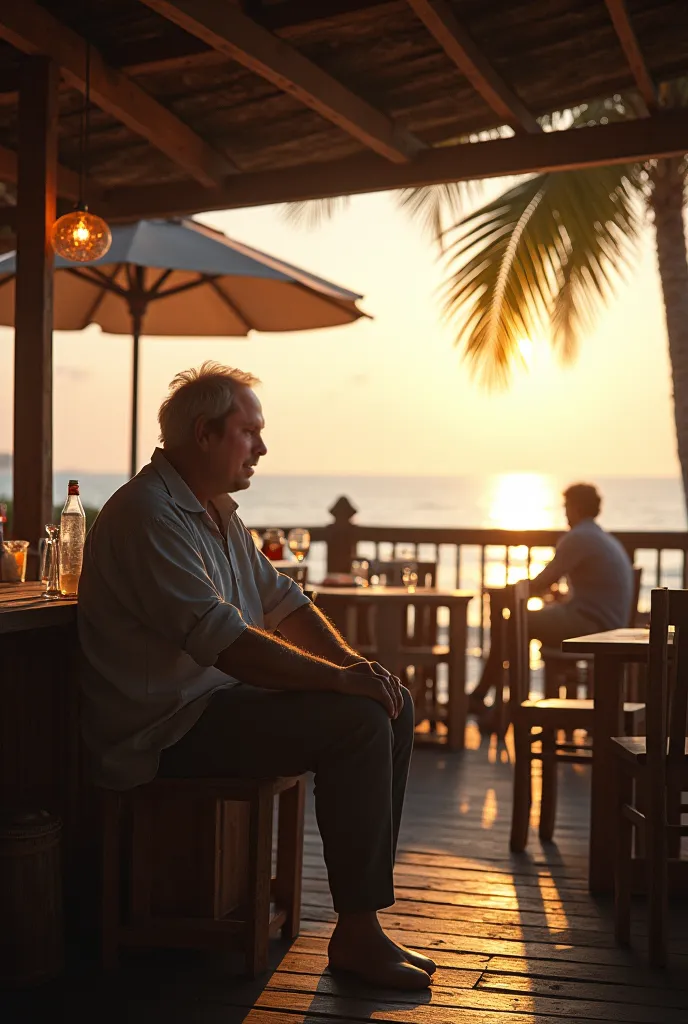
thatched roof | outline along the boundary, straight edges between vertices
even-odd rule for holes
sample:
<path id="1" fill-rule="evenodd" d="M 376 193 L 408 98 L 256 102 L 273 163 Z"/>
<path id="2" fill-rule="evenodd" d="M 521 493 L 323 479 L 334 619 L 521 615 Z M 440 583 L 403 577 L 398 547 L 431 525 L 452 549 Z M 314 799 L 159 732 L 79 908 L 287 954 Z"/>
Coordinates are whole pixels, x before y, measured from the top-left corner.
<path id="1" fill-rule="evenodd" d="M 417 151 L 505 124 L 502 107 L 511 105 L 513 128 L 526 135 L 535 116 L 624 90 L 644 88 L 651 108 L 653 85 L 688 73 L 688 3 L 684 0 L 507 0 L 455 0 L 447 4 L 414 0 L 247 0 L 243 4 L 122 0 L 44 0 L 14 0 L 0 15 L 0 171 L 4 180 L 13 177 L 11 152 L 17 149 L 18 95 L 23 53 L 50 53 L 65 70 L 59 106 L 59 162 L 68 171 L 78 168 L 80 112 L 84 102 L 74 65 L 84 58 L 73 33 L 90 40 L 105 68 L 122 70 L 104 101 L 98 92 L 94 65 L 89 174 L 102 203 L 116 215 L 185 211 L 229 204 L 234 181 L 239 199 L 249 200 L 248 178 L 265 174 L 268 183 L 282 170 L 298 168 L 310 177 L 342 182 L 341 167 L 389 167 L 391 185 L 404 178 L 394 165 L 412 164 Z M 224 9 L 268 31 L 292 48 L 278 52 L 272 74 L 256 71 L 255 54 L 241 62 L 209 44 L 210 36 L 187 22 Z M 477 88 L 460 69 L 467 54 L 477 64 L 484 88 Z M 126 94 L 132 82 L 157 102 L 149 110 L 141 100 L 143 126 L 136 121 L 140 94 Z M 681 139 L 673 148 L 688 147 L 688 122 L 673 118 Z M 635 148 L 672 149 L 662 133 Z M 157 111 L 174 115 L 157 134 L 149 129 Z M 450 36 L 435 34 L 429 21 L 439 13 Z M 455 41 L 465 56 L 458 60 L 450 37 L 458 25 Z M 237 38 L 235 21 L 227 25 L 230 44 Z M 380 137 L 371 144 L 366 132 L 371 124 Z M 257 43 L 269 45 L 270 37 L 263 31 Z M 257 201 L 270 200 L 267 184 Z M 344 123 L 330 113 L 345 109 Z M 634 38 L 641 65 L 632 59 Z M 371 184 L 386 180 L 381 169 Z M 44 17 L 47 13 L 59 22 L 62 30 Z M 534 156 L 523 163 L 547 163 Z M 365 131 L 352 130 L 348 117 Z"/>

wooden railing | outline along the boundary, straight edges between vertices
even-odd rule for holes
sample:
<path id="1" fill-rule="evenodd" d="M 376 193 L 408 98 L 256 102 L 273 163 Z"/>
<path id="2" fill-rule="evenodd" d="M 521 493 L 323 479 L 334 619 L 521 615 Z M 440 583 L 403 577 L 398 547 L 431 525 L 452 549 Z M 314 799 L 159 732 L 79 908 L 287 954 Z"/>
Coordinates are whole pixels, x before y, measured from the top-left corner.
<path id="1" fill-rule="evenodd" d="M 474 601 L 471 611 L 471 624 L 478 629 L 477 644 L 482 648 L 487 615 L 482 597 L 487 588 L 501 586 L 535 574 L 550 560 L 563 531 L 401 526 L 365 526 L 353 522 L 357 511 L 346 497 L 340 497 L 330 510 L 332 521 L 325 525 L 308 527 L 312 537 L 311 576 L 317 577 L 318 572 L 349 572 L 353 558 L 380 558 L 407 557 L 411 552 L 418 561 L 437 563 L 437 585 L 472 590 L 480 600 Z M 649 610 L 649 590 L 659 585 L 684 588 L 688 586 L 688 532 L 672 531 L 612 531 L 626 549 L 632 562 L 643 569 L 639 610 Z"/>

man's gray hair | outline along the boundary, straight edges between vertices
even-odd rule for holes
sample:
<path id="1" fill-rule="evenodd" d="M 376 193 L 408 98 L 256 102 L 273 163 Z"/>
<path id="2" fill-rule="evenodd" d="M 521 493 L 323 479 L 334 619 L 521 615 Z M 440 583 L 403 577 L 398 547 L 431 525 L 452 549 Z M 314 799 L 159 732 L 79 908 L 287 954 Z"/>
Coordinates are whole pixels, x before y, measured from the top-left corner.
<path id="1" fill-rule="evenodd" d="M 199 369 L 192 368 L 178 373 L 171 382 L 168 395 L 161 405 L 159 411 L 160 440 L 165 447 L 173 448 L 185 443 L 193 436 L 194 424 L 200 415 L 208 420 L 216 421 L 219 429 L 226 416 L 232 411 L 235 397 L 240 388 L 246 387 L 251 388 L 260 382 L 258 378 L 247 372 L 207 360 Z"/>

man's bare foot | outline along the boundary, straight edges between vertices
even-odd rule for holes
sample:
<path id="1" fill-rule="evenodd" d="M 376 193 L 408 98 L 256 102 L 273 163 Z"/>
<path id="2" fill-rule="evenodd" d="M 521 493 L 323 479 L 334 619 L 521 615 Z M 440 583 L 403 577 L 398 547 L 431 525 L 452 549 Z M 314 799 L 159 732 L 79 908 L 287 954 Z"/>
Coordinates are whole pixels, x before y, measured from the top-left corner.
<path id="1" fill-rule="evenodd" d="M 417 951 L 409 949 L 403 945 L 399 945 L 408 963 L 421 969 L 430 976 L 434 974 L 437 968 L 436 964 L 432 959 Z"/>
<path id="2" fill-rule="evenodd" d="M 430 974 L 419 962 L 427 960 L 428 967 L 435 966 L 429 959 L 397 945 L 383 932 L 375 914 L 353 914 L 340 917 L 329 943 L 328 951 L 330 968 L 334 971 L 346 971 L 377 987 L 410 990 L 423 990 L 431 984 Z"/>

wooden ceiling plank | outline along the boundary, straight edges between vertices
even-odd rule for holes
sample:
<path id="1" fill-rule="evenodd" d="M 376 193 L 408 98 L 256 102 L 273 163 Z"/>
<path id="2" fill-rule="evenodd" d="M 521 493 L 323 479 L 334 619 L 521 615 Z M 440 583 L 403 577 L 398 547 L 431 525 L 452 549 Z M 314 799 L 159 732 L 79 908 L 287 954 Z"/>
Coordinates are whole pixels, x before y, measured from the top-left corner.
<path id="1" fill-rule="evenodd" d="M 326 22 L 330 23 L 335 19 L 369 12 L 372 7 L 387 8 L 391 11 L 397 11 L 407 0 L 329 0 L 325 10 L 321 0 L 298 0 L 293 3 L 265 7 L 254 17 L 264 28 L 275 31 Z M 169 54 L 162 52 L 159 44 L 152 43 L 147 56 L 145 49 L 134 58 L 113 65 L 131 77 L 216 66 L 226 60 L 225 56 L 211 49 L 200 49 L 190 40 L 187 49 L 177 47 Z M 17 102 L 18 94 L 15 87 L 9 88 L 3 82 L 0 86 L 0 105 L 7 105 Z"/>
<path id="2" fill-rule="evenodd" d="M 424 185 L 518 174 L 567 170 L 651 159 L 688 153 L 688 110 L 661 111 L 653 117 L 569 130 L 515 136 L 507 139 L 434 148 L 419 154 L 414 161 L 404 164 L 385 163 L 370 154 L 324 163 L 316 163 L 254 174 L 240 174 L 227 179 L 223 187 L 205 191 L 188 184 L 155 185 L 128 189 L 119 188 L 104 196 L 104 213 L 113 220 L 188 214 L 204 211 L 237 208 L 388 190 Z"/>
<path id="3" fill-rule="evenodd" d="M 123 73 L 107 65 L 98 52 L 91 48 L 91 97 L 95 103 L 159 149 L 203 186 L 217 185 L 234 167 L 227 158 L 218 153 L 183 122 Z M 65 79 L 78 90 L 85 92 L 85 40 L 32 0 L 22 0 L 18 3 L 4 5 L 0 17 L 0 36 L 22 52 L 49 56 L 57 62 Z"/>
<path id="4" fill-rule="evenodd" d="M 633 27 L 627 5 L 625 0 L 605 0 L 614 28 L 639 91 L 650 113 L 659 107 L 657 90 L 642 53 L 637 36 Z"/>
<path id="5" fill-rule="evenodd" d="M 57 172 L 57 187 L 58 195 L 75 200 L 80 199 L 80 181 L 78 173 L 68 168 L 58 165 Z M 0 146 L 0 181 L 17 183 L 18 167 L 18 160 L 17 155 L 13 150 Z M 96 199 L 101 194 L 90 187 L 89 192 L 92 198 Z"/>
<path id="6" fill-rule="evenodd" d="M 452 61 L 494 112 L 517 132 L 539 133 L 542 129 L 538 121 L 493 67 L 480 49 L 455 16 L 448 3 L 443 0 L 407 0 L 410 6 Z"/>
<path id="7" fill-rule="evenodd" d="M 259 75 L 312 109 L 391 162 L 402 163 L 411 159 L 424 148 L 424 143 L 312 62 L 296 49 L 243 14 L 235 7 L 210 0 L 141 0 L 149 7 L 210 46 Z"/>

